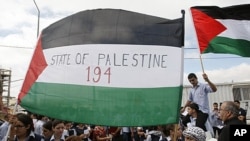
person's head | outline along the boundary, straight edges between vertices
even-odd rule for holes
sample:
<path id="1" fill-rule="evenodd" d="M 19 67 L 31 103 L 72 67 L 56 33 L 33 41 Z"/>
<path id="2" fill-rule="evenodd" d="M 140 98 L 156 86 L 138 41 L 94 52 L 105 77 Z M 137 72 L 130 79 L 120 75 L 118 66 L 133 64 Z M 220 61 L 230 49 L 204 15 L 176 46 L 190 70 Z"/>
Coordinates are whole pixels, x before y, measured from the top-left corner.
<path id="1" fill-rule="evenodd" d="M 46 122 L 50 120 L 49 117 L 45 116 L 43 116 L 42 121 Z"/>
<path id="2" fill-rule="evenodd" d="M 77 126 L 80 127 L 84 127 L 84 124 L 82 123 L 77 123 Z"/>
<path id="3" fill-rule="evenodd" d="M 45 139 L 49 139 L 53 134 L 52 125 L 52 121 L 48 121 L 44 123 L 43 126 L 43 135 Z"/>
<path id="4" fill-rule="evenodd" d="M 239 109 L 237 105 L 232 101 L 224 101 L 221 106 L 219 110 L 219 118 L 223 121 L 227 121 L 227 120 L 232 118 L 234 117 L 238 117 Z"/>
<path id="5" fill-rule="evenodd" d="M 214 108 L 218 108 L 218 103 L 216 102 L 213 103 L 213 108 L 216 109 Z"/>
<path id="6" fill-rule="evenodd" d="M 20 113 L 16 114 L 16 121 L 14 127 L 16 132 L 16 136 L 19 137 L 25 137 L 29 136 L 30 132 L 33 131 L 34 131 L 34 126 L 32 118 L 30 116 L 23 113 Z"/>
<path id="7" fill-rule="evenodd" d="M 244 122 L 245 122 L 246 118 L 245 116 L 241 115 L 239 115 L 238 118 L 240 120 Z"/>
<path id="8" fill-rule="evenodd" d="M 157 126 L 149 126 L 147 127 L 148 131 L 150 131 L 157 130 Z M 141 130 L 143 130 L 142 126 L 141 128 L 140 126 Z M 137 129 L 138 129 L 138 128 L 137 127 Z"/>
<path id="9" fill-rule="evenodd" d="M 63 133 L 65 126 L 63 121 L 59 120 L 57 120 L 55 119 L 52 123 L 52 129 L 54 133 L 54 136 L 59 137 L 61 137 Z"/>
<path id="10" fill-rule="evenodd" d="M 44 116 L 43 115 L 39 115 L 38 113 L 37 118 L 37 120 L 42 120 Z"/>
<path id="11" fill-rule="evenodd" d="M 198 83 L 198 79 L 196 75 L 197 74 L 191 73 L 188 75 L 188 79 L 190 83 L 194 86 L 196 86 Z"/>
<path id="12" fill-rule="evenodd" d="M 169 124 L 167 125 L 163 125 L 162 128 L 162 134 L 163 132 L 164 136 L 168 137 L 169 135 L 171 138 L 172 140 L 175 134 L 176 135 L 178 139 L 179 138 L 182 136 L 182 130 L 180 125 L 178 124 Z M 175 132 L 175 128 L 177 128 L 176 133 Z"/>
<path id="13" fill-rule="evenodd" d="M 187 109 L 188 115 L 192 115 L 198 112 L 199 112 L 199 108 L 198 104 L 194 103 L 189 103 L 191 104 L 187 105 Z"/>
<path id="14" fill-rule="evenodd" d="M 64 123 L 66 131 L 67 130 L 69 130 L 73 125 L 73 123 L 69 121 L 65 121 Z"/>
<path id="15" fill-rule="evenodd" d="M 185 141 L 205 141 L 206 139 L 206 135 L 204 130 L 198 127 L 189 127 L 183 131 L 183 134 L 185 138 Z"/>
<path id="16" fill-rule="evenodd" d="M 3 118 L 5 122 L 6 121 L 9 121 L 12 117 L 12 115 L 8 113 L 6 113 Z"/>
<path id="17" fill-rule="evenodd" d="M 37 114 L 33 113 L 30 113 L 30 117 L 33 119 L 37 119 Z"/>
<path id="18" fill-rule="evenodd" d="M 240 101 L 239 100 L 235 100 L 234 102 L 240 109 Z"/>
<path id="19" fill-rule="evenodd" d="M 246 123 L 246 111 L 243 109 L 239 109 L 238 119 Z"/>
<path id="20" fill-rule="evenodd" d="M 163 135 L 167 137 L 170 136 L 170 130 L 174 130 L 174 124 L 170 124 L 168 125 L 163 125 L 162 128 L 162 133 L 165 134 Z"/>

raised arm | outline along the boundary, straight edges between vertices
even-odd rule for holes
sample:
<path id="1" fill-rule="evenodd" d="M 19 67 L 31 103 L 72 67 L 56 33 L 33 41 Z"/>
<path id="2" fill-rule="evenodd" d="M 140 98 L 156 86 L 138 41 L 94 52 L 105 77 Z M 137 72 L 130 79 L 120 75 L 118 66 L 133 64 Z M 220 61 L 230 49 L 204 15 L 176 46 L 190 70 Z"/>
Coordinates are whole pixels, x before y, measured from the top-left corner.
<path id="1" fill-rule="evenodd" d="M 206 81 L 213 91 L 214 92 L 218 91 L 217 90 L 217 87 L 210 81 L 207 75 L 207 74 L 204 73 L 203 76 L 204 80 Z"/>

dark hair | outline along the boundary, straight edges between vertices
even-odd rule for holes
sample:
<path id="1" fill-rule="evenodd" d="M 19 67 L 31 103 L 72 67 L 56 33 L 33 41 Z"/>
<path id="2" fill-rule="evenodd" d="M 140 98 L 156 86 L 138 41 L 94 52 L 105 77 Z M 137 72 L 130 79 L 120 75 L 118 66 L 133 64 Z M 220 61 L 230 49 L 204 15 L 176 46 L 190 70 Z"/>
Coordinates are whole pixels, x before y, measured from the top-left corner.
<path id="1" fill-rule="evenodd" d="M 234 102 L 240 104 L 240 101 L 238 100 L 234 100 Z"/>
<path id="2" fill-rule="evenodd" d="M 52 131 L 52 121 L 48 121 L 43 124 L 43 128 L 47 129 L 48 130 Z"/>
<path id="3" fill-rule="evenodd" d="M 169 124 L 165 126 L 163 126 L 163 131 L 162 129 L 163 134 L 167 137 L 168 136 L 170 136 L 170 132 L 171 130 L 174 131 L 175 125 L 173 124 Z"/>
<path id="4" fill-rule="evenodd" d="M 188 79 L 194 78 L 197 79 L 197 78 L 196 74 L 192 73 L 191 72 L 188 76 Z"/>
<path id="5" fill-rule="evenodd" d="M 54 127 L 61 123 L 65 124 L 64 123 L 64 122 L 60 120 L 55 119 L 54 121 L 53 119 L 52 126 L 53 127 Z"/>
<path id="6" fill-rule="evenodd" d="M 4 116 L 4 120 L 9 120 L 9 114 L 7 112 Z"/>
<path id="7" fill-rule="evenodd" d="M 43 120 L 41 119 L 45 116 L 37 114 L 37 120 Z"/>
<path id="8" fill-rule="evenodd" d="M 150 131 L 155 130 L 157 130 L 157 126 L 147 126 L 146 128 Z"/>
<path id="9" fill-rule="evenodd" d="M 199 107 L 198 104 L 194 103 L 190 103 L 190 104 L 186 106 L 196 110 L 197 111 L 199 111 Z"/>
<path id="10" fill-rule="evenodd" d="M 26 131 L 28 131 L 27 135 L 29 135 L 31 131 L 34 131 L 34 126 L 32 118 L 30 116 L 23 113 L 18 113 L 17 115 L 16 113 L 17 120 L 18 120 L 23 123 L 25 127 L 29 127 L 27 126 L 30 125 L 30 128 Z"/>

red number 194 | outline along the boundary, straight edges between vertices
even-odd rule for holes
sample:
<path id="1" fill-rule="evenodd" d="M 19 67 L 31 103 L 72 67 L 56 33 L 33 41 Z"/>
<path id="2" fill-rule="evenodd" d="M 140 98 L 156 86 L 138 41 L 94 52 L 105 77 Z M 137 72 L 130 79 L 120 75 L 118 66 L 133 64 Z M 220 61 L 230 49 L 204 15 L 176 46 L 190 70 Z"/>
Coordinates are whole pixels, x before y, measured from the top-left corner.
<path id="1" fill-rule="evenodd" d="M 87 80 L 88 82 L 91 81 L 91 77 L 90 79 L 91 76 L 90 76 L 92 72 L 93 71 L 93 76 L 92 81 L 95 83 L 98 83 L 100 80 L 102 75 L 105 75 L 107 76 L 107 80 L 109 84 L 110 83 L 110 79 L 111 71 L 110 67 L 102 74 L 102 71 L 100 67 L 95 67 L 94 70 L 93 69 L 92 71 L 90 67 L 87 67 L 87 75 L 88 73 Z"/>

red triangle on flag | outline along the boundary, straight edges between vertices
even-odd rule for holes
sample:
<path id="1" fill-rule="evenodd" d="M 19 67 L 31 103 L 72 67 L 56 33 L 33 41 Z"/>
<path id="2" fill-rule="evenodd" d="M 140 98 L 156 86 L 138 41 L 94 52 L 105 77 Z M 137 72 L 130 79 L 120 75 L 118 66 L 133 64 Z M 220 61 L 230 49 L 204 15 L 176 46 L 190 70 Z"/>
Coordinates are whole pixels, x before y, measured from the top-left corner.
<path id="1" fill-rule="evenodd" d="M 47 65 L 43 52 L 41 38 L 40 38 L 37 43 L 37 45 L 32 59 L 29 67 L 24 81 L 23 86 L 20 93 L 18 97 L 18 103 L 20 103 L 22 98 L 27 94 L 33 84 L 37 79 L 39 76 L 47 66 Z"/>
<path id="2" fill-rule="evenodd" d="M 192 15 L 198 41 L 200 49 L 200 53 L 203 53 L 206 49 L 207 48 L 210 41 L 215 37 L 222 32 L 227 29 L 224 25 L 217 21 L 213 18 L 211 17 L 199 10 L 194 8 L 191 8 L 191 13 Z"/>

